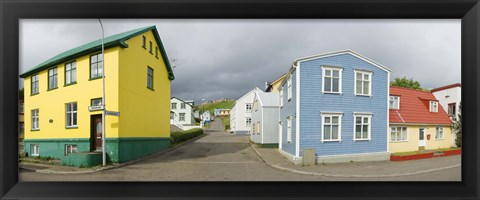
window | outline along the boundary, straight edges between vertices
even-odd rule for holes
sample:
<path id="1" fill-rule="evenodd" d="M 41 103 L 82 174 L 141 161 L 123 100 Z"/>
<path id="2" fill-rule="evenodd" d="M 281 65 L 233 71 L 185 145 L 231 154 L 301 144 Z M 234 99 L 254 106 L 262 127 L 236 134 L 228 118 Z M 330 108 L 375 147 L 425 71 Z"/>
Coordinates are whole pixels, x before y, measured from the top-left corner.
<path id="1" fill-rule="evenodd" d="M 103 76 L 103 56 L 100 54 L 95 54 L 97 55 L 92 55 L 90 58 L 90 77 L 91 79 L 100 78 Z"/>
<path id="2" fill-rule="evenodd" d="M 65 145 L 65 156 L 67 156 L 72 153 L 77 153 L 77 145 L 74 145 L 69 144 Z"/>
<path id="3" fill-rule="evenodd" d="M 158 58 L 159 58 L 158 55 L 158 47 L 155 47 L 155 57 Z"/>
<path id="4" fill-rule="evenodd" d="M 338 68 L 322 67 L 323 71 L 323 92 L 326 93 L 341 93 L 341 76 L 342 70 Z"/>
<path id="5" fill-rule="evenodd" d="M 149 42 L 149 53 L 153 55 L 152 47 L 152 43 L 150 40 Z"/>
<path id="6" fill-rule="evenodd" d="M 176 109 L 177 105 L 176 107 L 177 103 L 171 103 L 171 109 Z M 205 113 L 204 112 L 204 114 L 205 114 Z"/>
<path id="7" fill-rule="evenodd" d="M 19 104 L 19 114 L 24 114 L 24 103 L 22 102 L 20 103 Z"/>
<path id="8" fill-rule="evenodd" d="M 290 101 L 292 97 L 292 78 L 291 75 L 287 81 L 287 86 L 288 90 L 287 93 L 287 97 L 288 101 Z"/>
<path id="9" fill-rule="evenodd" d="M 181 103 L 181 109 L 185 109 L 186 108 L 186 104 L 185 103 Z"/>
<path id="10" fill-rule="evenodd" d="M 97 99 L 92 99 L 91 102 L 91 106 L 101 106 L 102 104 L 102 98 L 95 98 Z"/>
<path id="11" fill-rule="evenodd" d="M 287 141 L 289 144 L 292 140 L 292 119 L 291 119 L 292 117 L 290 116 L 288 117 L 287 118 Z"/>
<path id="12" fill-rule="evenodd" d="M 65 66 L 65 85 L 67 85 L 71 84 L 76 83 L 76 62 L 70 62 L 72 63 L 67 63 Z"/>
<path id="13" fill-rule="evenodd" d="M 341 135 L 340 127 L 341 123 L 341 115 L 339 114 L 322 114 L 323 127 L 322 128 L 322 142 L 325 141 L 340 141 Z"/>
<path id="14" fill-rule="evenodd" d="M 147 67 L 147 88 L 154 90 L 153 89 L 153 69 L 149 67 Z"/>
<path id="15" fill-rule="evenodd" d="M 251 118 L 250 117 L 246 117 L 246 126 L 251 126 Z"/>
<path id="16" fill-rule="evenodd" d="M 77 103 L 75 102 L 71 103 L 67 103 L 66 106 L 66 127 L 69 128 L 73 127 L 77 127 Z"/>
<path id="17" fill-rule="evenodd" d="M 246 112 L 250 113 L 251 111 L 252 113 L 252 104 L 251 103 L 247 103 L 246 106 Z"/>
<path id="18" fill-rule="evenodd" d="M 146 37 L 144 36 L 142 36 L 142 46 L 145 50 L 146 48 Z"/>
<path id="19" fill-rule="evenodd" d="M 33 109 L 35 110 L 31 110 L 32 126 L 32 130 L 38 130 L 39 128 L 39 109 Z"/>
<path id="20" fill-rule="evenodd" d="M 262 134 L 261 133 L 261 122 L 258 122 L 254 123 L 254 135 L 256 133 L 258 135 Z"/>
<path id="21" fill-rule="evenodd" d="M 448 115 L 451 116 L 455 116 L 456 114 L 456 103 L 451 103 L 449 104 L 448 105 Z"/>
<path id="22" fill-rule="evenodd" d="M 283 107 L 283 86 L 280 90 L 280 107 Z"/>
<path id="23" fill-rule="evenodd" d="M 438 102 L 434 101 L 430 101 L 430 112 L 438 112 Z"/>
<path id="24" fill-rule="evenodd" d="M 355 71 L 355 94 L 358 95 L 371 95 L 371 72 Z"/>
<path id="25" fill-rule="evenodd" d="M 37 144 L 31 144 L 30 147 L 30 152 L 31 156 L 39 156 L 39 145 Z"/>
<path id="26" fill-rule="evenodd" d="M 185 113 L 179 113 L 179 121 L 185 121 Z"/>
<path id="27" fill-rule="evenodd" d="M 371 119 L 371 115 L 354 115 L 355 121 L 355 131 L 354 140 L 369 140 L 371 139 L 370 135 Z"/>
<path id="28" fill-rule="evenodd" d="M 57 72 L 57 67 L 55 67 L 48 70 L 48 88 L 49 90 L 57 88 L 58 75 Z"/>
<path id="29" fill-rule="evenodd" d="M 398 96 L 390 96 L 389 99 L 389 108 L 392 109 L 399 109 L 399 105 L 400 97 Z"/>
<path id="30" fill-rule="evenodd" d="M 38 94 L 39 92 L 39 78 L 37 73 L 35 76 L 34 74 L 31 78 L 31 95 Z"/>
<path id="31" fill-rule="evenodd" d="M 398 127 L 392 126 L 394 127 L 390 127 L 390 141 L 394 142 L 407 141 L 408 141 L 407 127 Z"/>
<path id="32" fill-rule="evenodd" d="M 441 140 L 439 139 L 444 139 L 444 131 L 443 127 L 436 127 L 436 132 L 435 139 Z"/>

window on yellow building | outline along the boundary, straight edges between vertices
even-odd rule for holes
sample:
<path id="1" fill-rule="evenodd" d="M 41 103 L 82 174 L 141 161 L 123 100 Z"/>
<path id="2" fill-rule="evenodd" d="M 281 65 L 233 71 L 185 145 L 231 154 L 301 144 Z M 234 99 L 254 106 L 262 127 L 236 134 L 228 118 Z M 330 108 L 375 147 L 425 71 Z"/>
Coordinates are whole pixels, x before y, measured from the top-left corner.
<path id="1" fill-rule="evenodd" d="M 73 103 L 67 103 L 66 106 L 66 127 L 68 128 L 72 128 L 77 127 L 77 103 L 75 102 L 71 102 Z"/>
<path id="2" fill-rule="evenodd" d="M 101 54 L 95 54 L 97 55 L 92 55 L 90 58 L 90 77 L 91 79 L 100 78 L 103 76 L 103 59 Z"/>
<path id="3" fill-rule="evenodd" d="M 38 94 L 39 92 L 39 78 L 38 74 L 31 76 L 31 95 Z"/>
<path id="4" fill-rule="evenodd" d="M 155 56 L 158 60 L 159 57 L 158 56 L 158 47 L 155 47 Z"/>
<path id="5" fill-rule="evenodd" d="M 69 144 L 65 145 L 65 156 L 67 156 L 72 153 L 76 153 L 77 151 L 77 145 L 76 145 Z"/>
<path id="6" fill-rule="evenodd" d="M 142 46 L 145 50 L 146 48 L 146 37 L 144 36 L 142 36 Z"/>
<path id="7" fill-rule="evenodd" d="M 149 45 L 149 53 L 153 55 L 152 43 L 150 40 Z"/>
<path id="8" fill-rule="evenodd" d="M 147 88 L 154 90 L 153 89 L 153 69 L 149 67 L 147 67 Z"/>
<path id="9" fill-rule="evenodd" d="M 393 126 L 391 127 L 390 128 L 390 141 L 394 142 L 407 141 L 408 141 L 408 138 L 407 127 L 397 127 Z"/>
<path id="10" fill-rule="evenodd" d="M 48 70 L 48 88 L 49 90 L 57 88 L 58 76 L 57 71 L 57 67 L 55 67 Z"/>
<path id="11" fill-rule="evenodd" d="M 34 109 L 32 110 L 31 111 L 32 125 L 31 129 L 34 130 L 39 130 L 39 109 Z"/>
<path id="12" fill-rule="evenodd" d="M 67 85 L 71 84 L 76 83 L 76 61 L 65 64 L 65 85 Z"/>
<path id="13" fill-rule="evenodd" d="M 435 139 L 444 139 L 444 131 L 443 127 L 436 127 L 436 132 Z"/>

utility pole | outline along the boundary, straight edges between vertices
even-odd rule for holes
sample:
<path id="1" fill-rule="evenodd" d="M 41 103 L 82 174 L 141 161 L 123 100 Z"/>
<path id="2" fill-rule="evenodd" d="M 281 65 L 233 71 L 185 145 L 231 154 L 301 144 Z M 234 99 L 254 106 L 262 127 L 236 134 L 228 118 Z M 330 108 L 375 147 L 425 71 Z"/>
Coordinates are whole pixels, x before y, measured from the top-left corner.
<path id="1" fill-rule="evenodd" d="M 101 27 L 102 35 L 102 82 L 103 82 L 102 87 L 103 87 L 102 92 L 102 104 L 103 108 L 102 113 L 102 163 L 104 167 L 106 164 L 106 152 L 105 148 L 106 130 L 106 109 L 105 90 L 105 68 L 104 49 L 104 30 L 103 25 L 100 19 L 98 19 L 99 22 Z"/>

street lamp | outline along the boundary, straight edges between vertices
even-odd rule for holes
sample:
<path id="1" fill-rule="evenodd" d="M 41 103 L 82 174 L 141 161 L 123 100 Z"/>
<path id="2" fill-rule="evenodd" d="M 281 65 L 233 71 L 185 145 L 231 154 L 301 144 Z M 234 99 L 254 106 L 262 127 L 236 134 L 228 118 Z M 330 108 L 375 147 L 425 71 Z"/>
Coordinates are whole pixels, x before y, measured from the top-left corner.
<path id="1" fill-rule="evenodd" d="M 102 108 L 103 106 L 102 115 L 102 163 L 104 167 L 106 164 L 106 153 L 105 149 L 106 123 L 106 109 L 105 90 L 105 68 L 104 49 L 104 30 L 103 25 L 100 19 L 98 19 L 99 22 L 101 27 L 102 35 L 102 48 L 101 46 L 102 52 L 102 99 Z"/>

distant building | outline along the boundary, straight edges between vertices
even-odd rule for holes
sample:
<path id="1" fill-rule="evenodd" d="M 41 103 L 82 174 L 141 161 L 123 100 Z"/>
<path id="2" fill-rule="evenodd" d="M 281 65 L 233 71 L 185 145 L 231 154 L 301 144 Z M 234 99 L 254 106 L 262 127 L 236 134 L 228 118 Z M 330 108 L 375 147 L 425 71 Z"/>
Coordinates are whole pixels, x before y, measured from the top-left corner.
<path id="1" fill-rule="evenodd" d="M 266 82 L 266 87 L 265 92 L 268 92 L 279 93 L 279 89 L 281 85 L 282 82 L 286 76 L 286 73 L 282 75 L 275 80 L 271 82 Z"/>
<path id="2" fill-rule="evenodd" d="M 202 119 L 203 123 L 209 123 L 211 120 L 211 116 L 209 111 L 205 111 L 201 116 L 201 121 Z"/>
<path id="3" fill-rule="evenodd" d="M 437 88 L 431 90 L 432 93 L 438 100 L 440 104 L 445 110 L 452 121 L 459 119 L 459 114 L 461 111 L 460 105 L 461 101 L 461 85 L 460 83 L 457 83 L 453 84 Z M 456 146 L 455 139 L 456 141 L 456 134 L 453 134 L 452 145 L 452 146 Z"/>
<path id="4" fill-rule="evenodd" d="M 234 105 L 230 111 L 230 131 L 236 134 L 250 134 L 251 132 L 252 118 L 251 120 L 252 114 L 252 109 L 254 94 L 255 91 L 262 91 L 258 88 L 254 88 L 254 89 L 250 91 L 237 100 L 236 101 Z"/>
<path id="5" fill-rule="evenodd" d="M 171 110 L 173 113 L 173 119 L 174 121 L 183 125 L 194 125 L 195 123 L 194 117 L 193 114 L 193 107 L 191 104 L 176 97 L 172 97 L 170 101 L 171 106 Z"/>
<path id="6" fill-rule="evenodd" d="M 214 109 L 214 116 L 228 116 L 230 113 L 230 109 Z"/>

